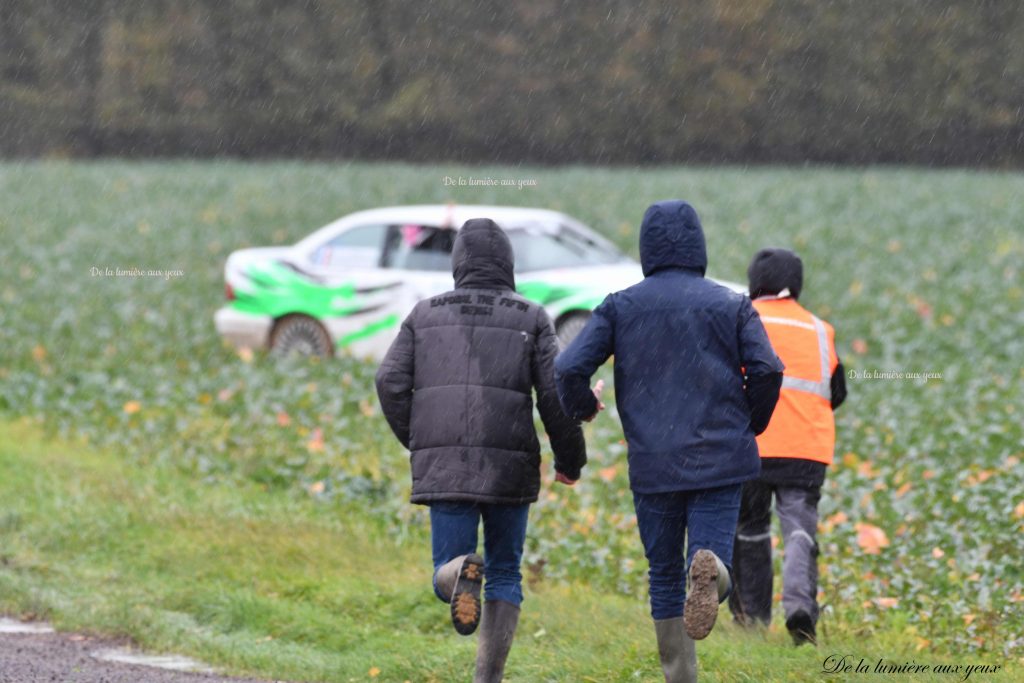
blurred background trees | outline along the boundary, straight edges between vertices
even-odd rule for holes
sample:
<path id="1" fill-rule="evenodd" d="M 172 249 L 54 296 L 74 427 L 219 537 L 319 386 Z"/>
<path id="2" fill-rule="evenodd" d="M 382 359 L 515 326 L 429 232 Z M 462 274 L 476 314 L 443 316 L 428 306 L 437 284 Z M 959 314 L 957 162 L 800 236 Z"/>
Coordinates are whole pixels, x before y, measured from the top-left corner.
<path id="1" fill-rule="evenodd" d="M 415 3 L 399 0 L 0 0 L 0 154 L 8 156 L 288 156 L 559 163 L 766 162 L 906 163 L 1011 166 L 1024 165 L 1024 12 L 1021 3 L 986 0 L 454 0 Z"/>

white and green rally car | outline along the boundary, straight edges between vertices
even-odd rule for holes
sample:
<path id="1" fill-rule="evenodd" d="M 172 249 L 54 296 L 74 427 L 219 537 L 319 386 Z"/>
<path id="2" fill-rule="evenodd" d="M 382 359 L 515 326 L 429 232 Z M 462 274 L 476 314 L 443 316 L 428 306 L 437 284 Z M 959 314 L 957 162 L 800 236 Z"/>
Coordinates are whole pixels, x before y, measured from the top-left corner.
<path id="1" fill-rule="evenodd" d="M 328 356 L 343 348 L 358 356 L 382 357 L 398 330 L 400 324 L 416 302 L 453 288 L 450 256 L 457 229 L 470 218 L 489 217 L 507 231 L 514 250 L 517 291 L 523 296 L 544 305 L 555 325 L 560 341 L 565 345 L 580 331 L 592 311 L 607 294 L 642 280 L 641 266 L 587 226 L 562 213 L 543 209 L 468 205 L 425 205 L 382 208 L 354 213 L 334 221 L 290 247 L 240 249 L 229 256 L 225 268 L 227 304 L 214 314 L 218 332 L 237 346 Z M 742 292 L 742 286 L 722 283 Z"/>

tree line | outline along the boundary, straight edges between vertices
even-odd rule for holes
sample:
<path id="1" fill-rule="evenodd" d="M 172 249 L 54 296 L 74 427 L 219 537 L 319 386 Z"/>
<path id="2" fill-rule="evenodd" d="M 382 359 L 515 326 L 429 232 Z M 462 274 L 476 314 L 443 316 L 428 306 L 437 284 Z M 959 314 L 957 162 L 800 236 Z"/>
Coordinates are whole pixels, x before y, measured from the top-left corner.
<path id="1" fill-rule="evenodd" d="M 1019 166 L 1024 164 L 1024 11 L 1020 3 L 989 0 L 449 0 L 416 3 L 397 0 L 0 0 L 0 154 L 7 156 L 284 156 L 560 163 L 815 162 Z"/>

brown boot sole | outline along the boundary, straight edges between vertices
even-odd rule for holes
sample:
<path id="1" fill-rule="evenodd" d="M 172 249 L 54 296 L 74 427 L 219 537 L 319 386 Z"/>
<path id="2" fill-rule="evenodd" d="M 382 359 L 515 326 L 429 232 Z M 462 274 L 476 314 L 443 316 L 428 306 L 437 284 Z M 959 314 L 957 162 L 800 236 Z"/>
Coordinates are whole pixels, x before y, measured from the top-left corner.
<path id="1" fill-rule="evenodd" d="M 450 603 L 452 623 L 456 631 L 461 635 L 470 635 L 476 630 L 480 622 L 481 610 L 481 603 L 480 598 L 484 572 L 483 560 L 479 555 L 469 554 L 463 561 Z"/>
<path id="2" fill-rule="evenodd" d="M 701 549 L 695 555 L 690 570 L 690 585 L 684 609 L 684 625 L 687 633 L 694 641 L 706 638 L 716 623 L 719 605 L 717 584 L 718 570 L 714 555 L 709 551 Z"/>

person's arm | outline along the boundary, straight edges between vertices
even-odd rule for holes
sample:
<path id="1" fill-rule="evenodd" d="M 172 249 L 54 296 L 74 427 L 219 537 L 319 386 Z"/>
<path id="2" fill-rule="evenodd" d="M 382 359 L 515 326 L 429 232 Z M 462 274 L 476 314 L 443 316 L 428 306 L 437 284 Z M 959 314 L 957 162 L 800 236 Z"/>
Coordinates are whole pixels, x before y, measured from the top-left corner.
<path id="1" fill-rule="evenodd" d="M 555 359 L 555 379 L 558 389 L 558 396 L 565 413 L 575 420 L 592 420 L 603 406 L 589 383 L 593 374 L 612 354 L 614 347 L 615 310 L 611 294 L 594 311 L 589 321 L 573 342 Z"/>
<path id="2" fill-rule="evenodd" d="M 845 400 L 847 396 L 847 392 L 845 370 L 841 361 L 837 358 L 837 365 L 830 379 L 831 395 L 831 406 L 833 411 L 839 407 Z"/>
<path id="3" fill-rule="evenodd" d="M 556 472 L 562 475 L 561 482 L 570 483 L 579 479 L 582 467 L 587 463 L 585 440 L 579 423 L 567 416 L 561 407 L 554 379 L 554 360 L 558 352 L 558 343 L 552 324 L 543 308 L 538 308 L 537 329 L 531 367 L 532 380 L 537 396 L 537 406 L 554 454 Z"/>
<path id="4" fill-rule="evenodd" d="M 410 441 L 410 422 L 413 392 L 414 366 L 414 335 L 411 320 L 414 313 L 411 313 L 402 324 L 398 335 L 391 345 L 376 375 L 376 387 L 383 414 L 396 437 L 408 449 Z"/>
<path id="5" fill-rule="evenodd" d="M 750 425 L 755 434 L 761 434 L 767 427 L 779 397 L 782 383 L 784 366 L 772 348 L 766 332 L 758 314 L 748 299 L 744 297 L 740 307 L 738 336 L 741 362 L 745 373 L 745 391 L 751 415 Z"/>

